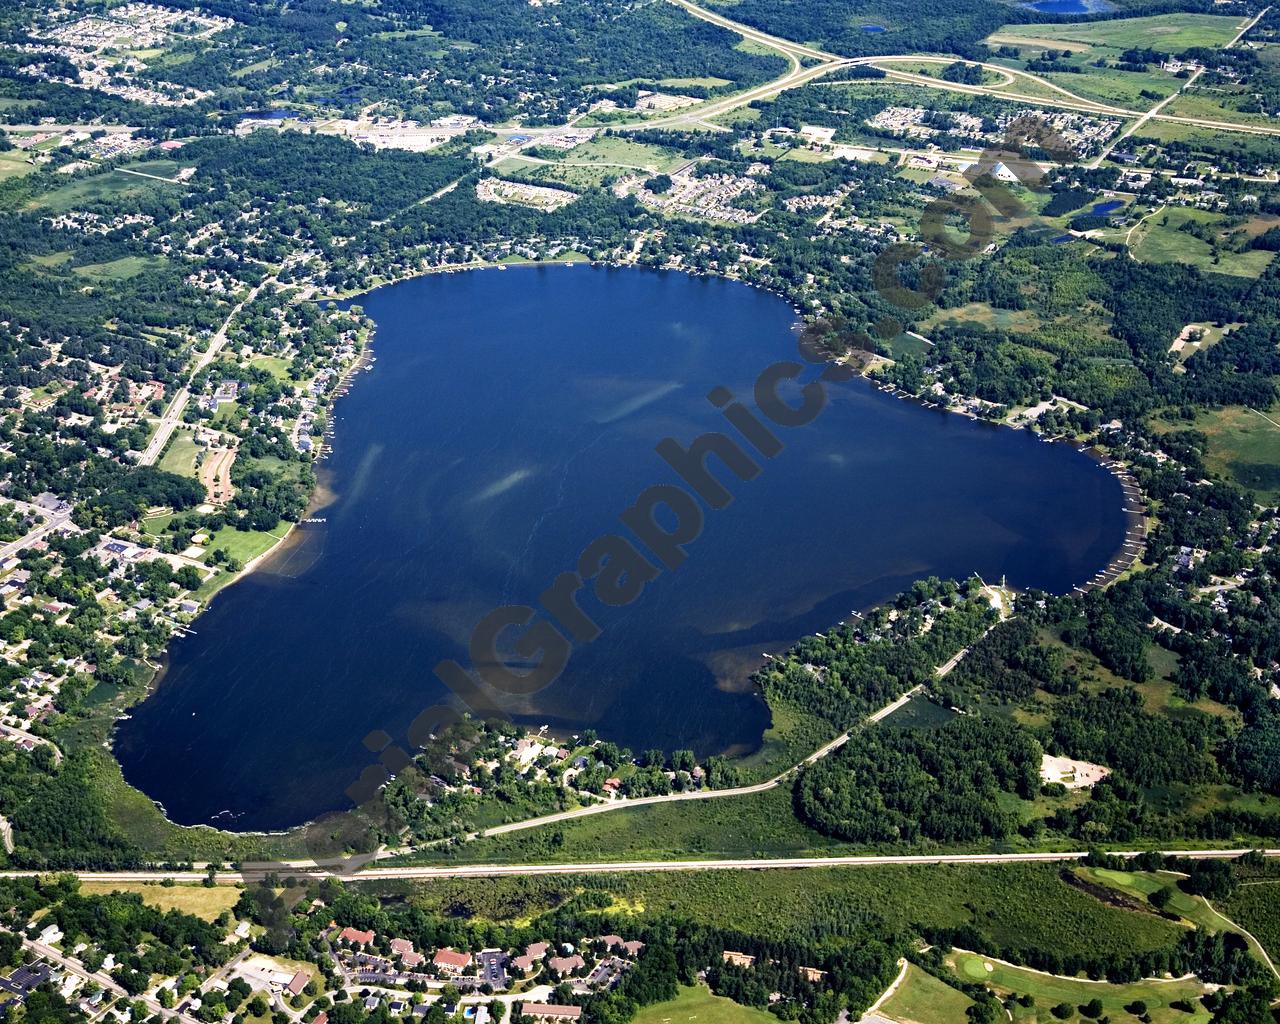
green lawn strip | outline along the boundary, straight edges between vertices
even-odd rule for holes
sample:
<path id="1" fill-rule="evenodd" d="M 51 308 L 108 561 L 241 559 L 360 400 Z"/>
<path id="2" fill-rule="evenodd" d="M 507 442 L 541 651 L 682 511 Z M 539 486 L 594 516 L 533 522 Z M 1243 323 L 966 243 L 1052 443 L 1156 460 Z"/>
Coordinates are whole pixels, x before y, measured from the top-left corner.
<path id="1" fill-rule="evenodd" d="M 1056 1024 L 1058 1019 L 1050 1012 L 1053 1007 L 1065 1003 L 1077 1008 L 1095 999 L 1101 1000 L 1104 1013 L 1114 1022 L 1137 1019 L 1124 1008 L 1138 1002 L 1144 1003 L 1153 1024 L 1177 1021 L 1195 1024 L 1209 1020 L 1210 1014 L 1197 1004 L 1199 997 L 1205 993 L 1204 985 L 1197 979 L 1161 981 L 1144 981 L 1131 984 L 1113 984 L 1061 977 L 1017 967 L 998 960 L 956 949 L 948 958 L 948 962 L 958 976 L 970 982 L 979 982 L 991 988 L 1001 997 L 1011 994 L 1032 996 L 1035 1004 L 1029 1007 L 1017 1006 L 1013 1012 L 1014 1024 Z M 1193 1014 L 1170 1008 L 1170 1003 L 1183 999 L 1197 1007 Z"/>

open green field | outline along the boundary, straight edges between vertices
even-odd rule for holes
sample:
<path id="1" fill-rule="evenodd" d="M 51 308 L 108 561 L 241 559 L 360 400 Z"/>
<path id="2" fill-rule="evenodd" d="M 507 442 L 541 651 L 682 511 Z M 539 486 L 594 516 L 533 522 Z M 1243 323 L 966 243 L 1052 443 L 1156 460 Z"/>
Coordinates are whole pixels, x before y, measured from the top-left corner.
<path id="1" fill-rule="evenodd" d="M 163 260 L 155 257 L 137 256 L 127 256 L 114 260 L 97 264 L 89 264 L 73 268 L 73 273 L 94 280 L 124 280 L 157 268 L 164 264 Z"/>
<path id="2" fill-rule="evenodd" d="M 120 891 L 139 893 L 146 904 L 162 911 L 177 910 L 212 922 L 224 912 L 232 910 L 240 895 L 238 888 L 226 886 L 208 887 L 201 885 L 183 885 L 165 886 L 155 883 L 119 882 L 95 882 L 87 881 L 80 884 L 80 891 L 87 894 L 101 894 Z"/>
<path id="3" fill-rule="evenodd" d="M 625 138 L 601 135 L 566 152 L 564 160 L 574 163 L 596 163 L 603 162 L 624 164 L 640 168 L 653 169 L 660 172 L 673 169 L 685 161 L 681 154 L 665 147 L 635 142 Z"/>
<path id="4" fill-rule="evenodd" d="M 283 521 L 275 530 L 269 532 L 261 531 L 242 531 L 230 526 L 225 526 L 212 535 L 205 547 L 206 553 L 220 548 L 226 550 L 231 558 L 247 562 L 262 554 L 283 538 L 292 524 Z"/>
<path id="5" fill-rule="evenodd" d="M 35 170 L 35 166 L 29 163 L 27 153 L 21 150 L 15 149 L 0 153 L 0 182 L 28 174 Z"/>
<path id="6" fill-rule="evenodd" d="M 193 431 L 179 429 L 174 432 L 159 462 L 159 468 L 180 475 L 191 477 L 195 476 L 195 459 L 202 449 L 195 444 Z"/>
<path id="7" fill-rule="evenodd" d="M 881 1005 L 878 1013 L 902 1024 L 964 1024 L 969 1019 L 965 1012 L 974 1002 L 968 996 L 913 964 L 908 964 L 906 976 L 892 996 Z"/>
<path id="8" fill-rule="evenodd" d="M 766 1011 L 741 1005 L 729 999 L 715 995 L 702 985 L 682 987 L 675 999 L 642 1008 L 633 1018 L 634 1024 L 720 1024 L 776 1024 L 777 1018 Z"/>
<path id="9" fill-rule="evenodd" d="M 1206 434 L 1209 440 L 1205 461 L 1210 470 L 1254 491 L 1260 501 L 1273 504 L 1280 499 L 1280 404 L 1263 413 L 1241 406 L 1230 406 L 1200 413 L 1193 424 L 1194 428 Z"/>
<path id="10" fill-rule="evenodd" d="M 1221 250 L 1216 262 L 1212 244 L 1180 228 L 1184 224 L 1195 223 L 1209 227 L 1220 240 L 1225 240 L 1226 231 L 1220 228 L 1222 217 L 1211 212 L 1187 207 L 1169 207 L 1145 220 L 1130 238 L 1131 253 L 1140 261 L 1152 263 L 1182 263 L 1194 265 L 1207 272 L 1252 278 L 1260 276 L 1275 254 L 1264 250 L 1248 250 L 1238 253 Z"/>
<path id="11" fill-rule="evenodd" d="M 990 37 L 989 41 L 1034 47 L 1047 46 L 1071 49 L 1073 53 L 1096 48 L 1122 50 L 1134 47 L 1148 47 L 1175 54 L 1191 47 L 1219 47 L 1230 41 L 1243 23 L 1239 17 L 1183 13 L 1060 25 L 1030 24 L 1008 24 Z"/>
<path id="12" fill-rule="evenodd" d="M 33 199 L 28 204 L 28 209 L 41 209 L 59 213 L 75 209 L 96 201 L 115 200 L 144 195 L 154 191 L 181 187 L 154 179 L 121 173 L 115 170 L 76 180 Z"/>
<path id="13" fill-rule="evenodd" d="M 986 303 L 970 303 L 964 306 L 947 309 L 940 309 L 920 324 L 920 331 L 927 336 L 930 330 L 940 326 L 958 326 L 971 325 L 1017 332 L 1029 332 L 1037 330 L 1042 324 L 1040 319 L 1032 310 L 1012 310 L 998 309 Z"/>
<path id="14" fill-rule="evenodd" d="M 1253 93 L 1245 87 L 1201 86 L 1196 85 L 1186 89 L 1161 112 L 1177 116 L 1251 125 L 1270 126 L 1274 124 L 1273 119 L 1263 112 L 1250 112 L 1240 109 L 1241 105 L 1253 99 Z"/>
<path id="15" fill-rule="evenodd" d="M 956 949 L 946 960 L 959 977 L 990 986 L 1001 998 L 1010 994 L 1033 996 L 1035 1003 L 1032 1007 L 1015 1006 L 1011 1013 L 1014 1024 L 1057 1024 L 1058 1019 L 1050 1012 L 1053 1007 L 1065 1002 L 1077 1008 L 1096 998 L 1102 1002 L 1105 1014 L 1114 1022 L 1133 1020 L 1138 1016 L 1124 1009 L 1136 1002 L 1144 1002 L 1151 1024 L 1167 1024 L 1174 1021 L 1196 1024 L 1209 1021 L 1211 1015 L 1196 1002 L 1206 989 L 1199 980 L 1175 981 L 1154 981 L 1120 985 L 1065 978 L 1015 967 L 989 958 Z M 1170 1007 L 1170 1003 L 1178 1000 L 1190 1002 L 1197 1007 L 1191 1014 Z"/>

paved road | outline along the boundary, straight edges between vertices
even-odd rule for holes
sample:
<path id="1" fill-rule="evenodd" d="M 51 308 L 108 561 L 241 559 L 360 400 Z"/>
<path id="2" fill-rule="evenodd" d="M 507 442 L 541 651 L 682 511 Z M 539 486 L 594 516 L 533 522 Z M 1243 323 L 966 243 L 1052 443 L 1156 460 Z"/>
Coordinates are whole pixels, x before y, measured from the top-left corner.
<path id="1" fill-rule="evenodd" d="M 36 953 L 45 959 L 60 966 L 68 972 L 84 979 L 93 981 L 114 997 L 123 996 L 131 1000 L 140 1001 L 156 1016 L 179 1021 L 183 1024 L 201 1024 L 193 1018 L 164 1008 L 154 999 L 141 996 L 129 996 L 125 990 L 107 974 L 100 972 L 89 972 L 78 962 L 66 956 L 53 947 L 24 937 L 23 946 Z"/>
<path id="2" fill-rule="evenodd" d="M 188 388 L 182 387 L 174 396 L 165 410 L 151 439 L 137 461 L 142 465 L 153 465 L 159 458 L 182 417 L 191 396 Z M 226 343 L 229 327 L 242 308 L 253 301 L 264 287 L 276 279 L 272 276 L 252 288 L 246 297 L 234 306 L 218 330 L 211 338 L 206 350 L 198 355 L 191 369 L 193 375 L 210 364 Z"/>
<path id="3" fill-rule="evenodd" d="M 23 536 L 0 547 L 0 560 L 10 557 L 27 548 L 57 530 L 71 523 L 71 511 L 53 515 Z"/>
<path id="4" fill-rule="evenodd" d="M 1088 850 L 1026 853 L 864 855 L 812 857 L 521 864 L 485 864 L 370 868 L 353 875 L 316 867 L 246 866 L 242 871 L 217 873 L 214 880 L 219 884 L 233 885 L 262 880 L 268 873 L 281 877 L 340 877 L 347 881 L 422 880 L 451 878 L 587 874 L 660 873 L 715 870 L 816 869 L 820 868 L 958 864 L 991 865 L 1022 863 L 1067 863 L 1087 858 Z M 127 870 L 123 871 L 69 871 L 83 881 L 114 883 L 172 881 L 191 884 L 202 882 L 208 876 L 202 871 Z M 1252 851 L 1244 848 L 1216 850 L 1172 850 L 1159 852 L 1191 859 L 1233 858 Z M 7 870 L 0 872 L 0 877 L 37 877 L 43 872 Z M 1113 856 L 1132 858 L 1148 851 L 1112 851 Z M 1280 848 L 1259 851 L 1268 858 L 1280 858 Z"/>

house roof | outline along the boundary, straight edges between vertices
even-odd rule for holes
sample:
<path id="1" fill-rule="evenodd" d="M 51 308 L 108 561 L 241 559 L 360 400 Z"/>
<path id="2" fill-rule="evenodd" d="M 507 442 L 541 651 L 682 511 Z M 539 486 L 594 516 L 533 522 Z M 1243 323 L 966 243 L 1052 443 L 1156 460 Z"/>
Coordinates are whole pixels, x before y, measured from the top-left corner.
<path id="1" fill-rule="evenodd" d="M 557 1004 L 523 1003 L 522 1013 L 527 1016 L 546 1017 L 556 1017 L 568 1019 L 576 1019 L 580 1017 L 582 1012 L 582 1007 Z"/>
<path id="2" fill-rule="evenodd" d="M 471 960 L 470 954 L 456 951 L 448 948 L 437 950 L 433 958 L 433 963 L 438 966 L 448 966 L 462 968 L 470 964 Z"/>

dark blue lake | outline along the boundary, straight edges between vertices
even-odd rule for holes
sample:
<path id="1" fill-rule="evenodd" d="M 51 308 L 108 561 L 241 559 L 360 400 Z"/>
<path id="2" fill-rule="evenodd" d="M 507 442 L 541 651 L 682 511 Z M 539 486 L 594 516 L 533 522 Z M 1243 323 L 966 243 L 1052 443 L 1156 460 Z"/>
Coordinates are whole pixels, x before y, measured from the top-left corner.
<path id="1" fill-rule="evenodd" d="M 323 525 L 305 526 L 263 567 L 217 597 L 190 637 L 175 642 L 163 683 L 118 729 L 116 748 L 129 781 L 163 804 L 173 820 L 248 829 L 285 828 L 344 805 L 343 791 L 371 761 L 360 740 L 374 728 L 399 736 L 417 713 L 448 695 L 431 670 L 442 657 L 468 664 L 467 641 L 480 618 L 500 604 L 531 604 L 602 533 L 627 533 L 617 518 L 649 485 L 682 483 L 653 447 L 668 436 L 685 445 L 706 431 L 734 432 L 705 396 L 721 384 L 752 406 L 753 382 L 768 365 L 796 357 L 792 310 L 778 298 L 743 285 L 682 275 L 576 267 L 431 276 L 377 290 L 363 304 L 378 323 L 374 363 L 336 407 L 336 451 L 322 466 L 322 483 L 332 494 Z M 598 640 L 577 647 L 558 682 L 509 708 L 521 720 L 568 733 L 588 727 L 634 748 L 692 746 L 701 753 L 753 750 L 767 724 L 767 710 L 746 682 L 760 658 L 930 575 L 985 578 L 1062 592 L 1093 576 L 1122 544 L 1121 490 L 1111 474 L 1072 448 L 900 400 L 859 380 L 826 385 L 829 403 L 812 424 L 776 431 L 786 447 L 750 481 L 720 473 L 736 500 L 707 518 L 682 567 L 660 574 L 629 607 L 607 608 L 585 594 L 581 604 L 604 628 Z"/>
<path id="2" fill-rule="evenodd" d="M 1091 213 L 1095 215 L 1106 215 L 1120 209 L 1126 205 L 1124 200 L 1109 200 L 1094 204 L 1091 209 Z"/>
<path id="3" fill-rule="evenodd" d="M 1095 13 L 1102 13 L 1114 10 L 1115 6 L 1107 0 L 1035 0 L 1035 2 L 1024 3 L 1019 6 L 1043 13 L 1062 15 L 1081 15 Z"/>

